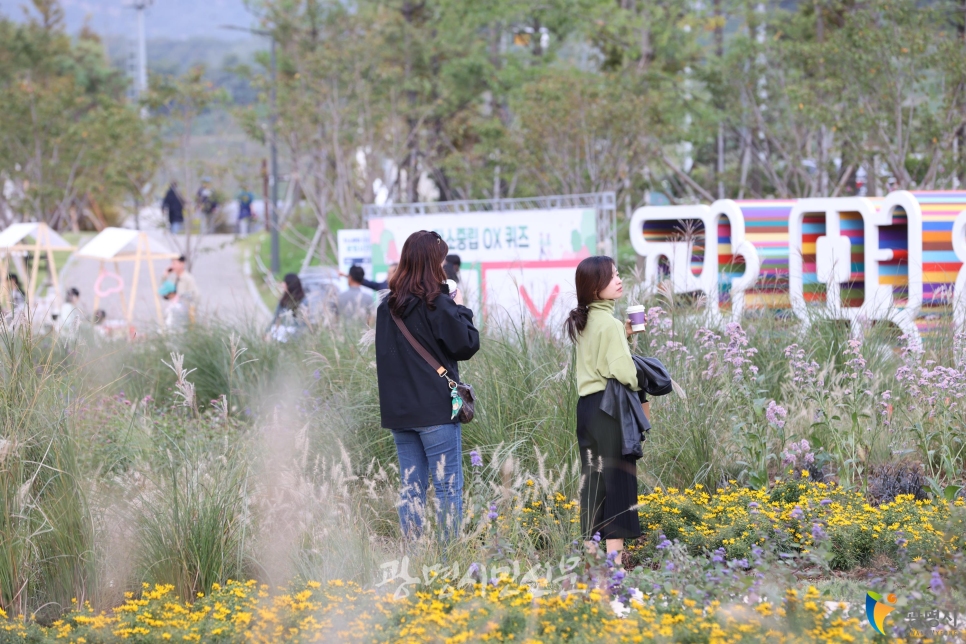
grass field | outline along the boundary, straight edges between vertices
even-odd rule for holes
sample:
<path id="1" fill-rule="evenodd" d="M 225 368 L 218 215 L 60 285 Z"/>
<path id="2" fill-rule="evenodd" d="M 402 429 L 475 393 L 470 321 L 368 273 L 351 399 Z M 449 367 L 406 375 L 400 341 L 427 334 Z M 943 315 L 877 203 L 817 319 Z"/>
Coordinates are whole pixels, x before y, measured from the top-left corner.
<path id="1" fill-rule="evenodd" d="M 320 327 L 287 344 L 264 342 L 258 329 L 203 327 L 133 343 L 104 343 L 90 334 L 72 343 L 5 330 L 0 336 L 0 608 L 6 614 L 1 641 L 82 641 L 193 639 L 207 641 L 480 641 L 600 641 L 650 633 L 644 641 L 771 640 L 778 633 L 792 641 L 874 640 L 863 610 L 866 590 L 900 593 L 903 610 L 961 609 L 966 581 L 961 539 L 966 530 L 962 493 L 966 448 L 964 342 L 945 329 L 927 338 L 924 355 L 903 350 L 886 330 L 873 327 L 859 343 L 840 326 L 816 320 L 806 332 L 784 317 L 751 315 L 743 327 L 707 328 L 701 316 L 655 299 L 647 333 L 635 340 L 637 351 L 662 358 L 684 394 L 656 399 L 644 459 L 638 463 L 643 539 L 629 546 L 622 570 L 582 549 L 576 519 L 579 481 L 573 417 L 576 400 L 570 344 L 534 327 L 487 328 L 480 353 L 460 371 L 479 393 L 479 417 L 463 429 L 466 516 L 456 541 L 440 543 L 430 502 L 425 537 L 409 543 L 400 535 L 395 505 L 398 476 L 392 437 L 379 423 L 373 347 L 363 327 Z M 890 617 L 893 637 L 910 639 L 909 625 Z"/>

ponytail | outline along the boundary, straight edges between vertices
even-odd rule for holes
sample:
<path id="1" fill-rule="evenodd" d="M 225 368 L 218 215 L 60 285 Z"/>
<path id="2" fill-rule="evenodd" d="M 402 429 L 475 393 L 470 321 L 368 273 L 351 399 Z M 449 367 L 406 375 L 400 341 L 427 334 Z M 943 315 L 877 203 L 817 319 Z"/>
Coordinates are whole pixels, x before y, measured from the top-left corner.
<path id="1" fill-rule="evenodd" d="M 605 256 L 592 256 L 582 260 L 576 268 L 575 279 L 577 306 L 571 310 L 565 322 L 565 330 L 572 342 L 576 343 L 578 337 L 587 325 L 590 305 L 598 299 L 598 294 L 604 290 L 613 278 L 614 272 L 616 266 L 612 258 Z"/>
<path id="2" fill-rule="evenodd" d="M 571 310 L 565 322 L 565 329 L 568 336 L 575 344 L 579 335 L 587 325 L 589 310 L 589 306 L 577 304 L 579 305 Z"/>

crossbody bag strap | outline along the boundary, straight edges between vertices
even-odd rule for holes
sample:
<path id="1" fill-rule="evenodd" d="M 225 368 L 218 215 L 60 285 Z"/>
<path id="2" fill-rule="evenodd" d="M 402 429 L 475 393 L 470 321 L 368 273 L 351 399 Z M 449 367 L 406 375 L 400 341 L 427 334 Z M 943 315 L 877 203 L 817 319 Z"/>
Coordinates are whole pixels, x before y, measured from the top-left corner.
<path id="1" fill-rule="evenodd" d="M 391 313 L 391 317 L 413 348 L 424 360 L 439 376 L 449 379 L 447 370 L 416 340 L 402 320 L 394 314 Z"/>

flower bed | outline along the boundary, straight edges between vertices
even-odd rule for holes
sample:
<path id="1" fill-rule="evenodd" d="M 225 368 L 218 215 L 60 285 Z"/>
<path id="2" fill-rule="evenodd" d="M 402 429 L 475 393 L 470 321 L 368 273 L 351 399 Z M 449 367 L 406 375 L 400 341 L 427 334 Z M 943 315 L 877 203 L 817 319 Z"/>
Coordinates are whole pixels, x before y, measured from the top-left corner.
<path id="1" fill-rule="evenodd" d="M 907 568 L 886 580 L 870 581 L 872 590 L 886 584 L 899 590 L 910 608 L 956 607 L 959 598 L 950 593 L 963 582 L 963 501 L 917 501 L 907 495 L 877 506 L 868 505 L 861 494 L 805 477 L 782 480 L 768 490 L 753 490 L 731 485 L 711 495 L 702 488 L 657 490 L 640 496 L 639 516 L 650 535 L 634 551 L 645 565 L 624 572 L 611 557 L 582 553 L 578 541 L 565 562 L 536 564 L 539 574 L 525 574 L 502 555 L 484 565 L 473 563 L 460 574 L 458 564 L 423 569 L 423 579 L 400 573 L 408 584 L 367 589 L 346 581 L 305 582 L 277 592 L 253 582 L 228 581 L 185 602 L 169 584 L 143 588 L 112 611 L 97 614 L 88 606 L 78 606 L 49 626 L 9 618 L 0 610 L 0 642 L 200 642 L 508 642 L 675 642 L 778 641 L 787 642 L 874 641 L 875 635 L 864 614 L 864 591 L 849 591 L 847 604 L 797 576 L 815 565 L 848 568 L 881 554 L 911 562 Z M 576 504 L 559 494 L 526 504 L 520 517 L 537 531 L 542 523 L 575 521 Z M 890 624 L 893 639 L 914 638 L 897 612 Z"/>
<path id="2" fill-rule="evenodd" d="M 505 579 L 495 584 L 447 591 L 437 587 L 400 600 L 339 581 L 303 584 L 287 593 L 271 596 L 266 588 L 253 582 L 230 582 L 189 604 L 174 596 L 171 586 L 148 588 L 109 614 L 94 614 L 84 607 L 46 628 L 5 620 L 0 621 L 0 641 L 55 641 L 83 643 L 124 641 L 143 642 L 185 641 L 192 642 L 375 642 L 398 643 L 495 641 L 538 642 L 662 641 L 667 642 L 783 641 L 788 642 L 871 641 L 873 632 L 861 611 L 845 614 L 845 604 L 826 608 L 814 587 L 802 593 L 790 588 L 779 603 L 760 602 L 754 605 L 714 602 L 704 607 L 675 593 L 651 596 L 636 591 L 626 603 L 609 603 L 600 590 L 583 588 L 566 595 L 555 594 L 534 598 L 528 586 L 519 586 Z"/>
<path id="3" fill-rule="evenodd" d="M 652 536 L 642 548 L 644 555 L 652 555 L 661 533 L 671 540 L 679 540 L 694 554 L 724 549 L 729 557 L 748 557 L 753 546 L 769 543 L 772 549 L 781 552 L 805 552 L 819 540 L 829 540 L 832 546 L 832 568 L 844 570 L 867 564 L 879 554 L 896 560 L 901 556 L 911 559 L 949 553 L 961 549 L 966 528 L 963 512 L 953 513 L 951 509 L 965 506 L 962 498 L 948 504 L 944 501 L 916 500 L 910 495 L 900 495 L 892 502 L 872 507 L 859 491 L 848 492 L 836 485 L 810 481 L 805 470 L 800 477 L 777 482 L 770 490 L 754 490 L 733 485 L 710 494 L 699 485 L 692 489 L 659 489 L 639 497 L 639 512 L 644 530 Z M 943 532 L 939 527 L 954 517 L 960 529 Z"/>

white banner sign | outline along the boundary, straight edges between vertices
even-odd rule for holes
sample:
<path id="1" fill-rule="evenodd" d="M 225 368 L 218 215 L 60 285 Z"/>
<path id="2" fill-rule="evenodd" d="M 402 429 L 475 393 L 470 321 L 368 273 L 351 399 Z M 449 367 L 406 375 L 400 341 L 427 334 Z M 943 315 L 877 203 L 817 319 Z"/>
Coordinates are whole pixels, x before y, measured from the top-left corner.
<path id="1" fill-rule="evenodd" d="M 338 261 L 339 271 L 347 275 L 350 268 L 354 265 L 362 266 L 365 271 L 367 279 L 375 279 L 373 274 L 372 257 L 369 231 L 365 229 L 342 229 L 337 232 Z"/>
<path id="2" fill-rule="evenodd" d="M 460 285 L 471 308 L 482 309 L 490 318 L 531 319 L 540 325 L 559 323 L 574 304 L 574 269 L 582 259 L 594 254 L 597 244 L 597 219 L 595 209 L 572 209 L 381 217 L 370 218 L 369 225 L 374 271 L 379 272 L 398 260 L 404 242 L 414 231 L 427 230 L 438 232 L 449 247 L 449 252 L 461 257 Z"/>

